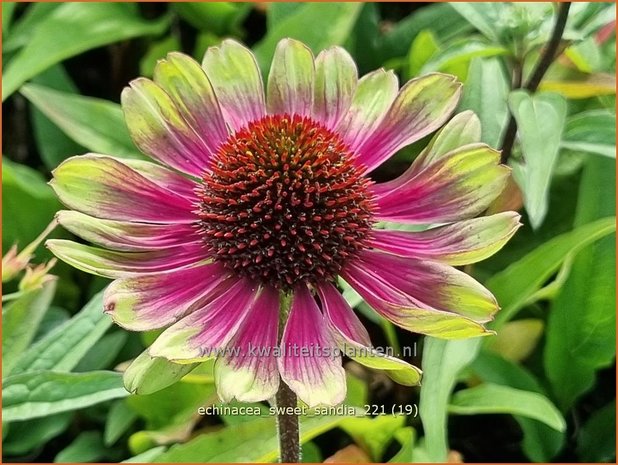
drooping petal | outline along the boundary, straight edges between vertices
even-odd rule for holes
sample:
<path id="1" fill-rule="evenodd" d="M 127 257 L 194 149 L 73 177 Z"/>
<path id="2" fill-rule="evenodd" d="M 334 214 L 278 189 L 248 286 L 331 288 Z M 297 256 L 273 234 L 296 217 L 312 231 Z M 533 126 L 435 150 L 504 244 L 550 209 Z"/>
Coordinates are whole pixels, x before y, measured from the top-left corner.
<path id="1" fill-rule="evenodd" d="M 295 288 L 291 308 L 281 341 L 282 351 L 282 356 L 278 358 L 278 364 L 282 379 L 310 408 L 319 405 L 334 405 L 343 401 L 346 393 L 346 385 L 345 376 L 338 347 L 314 298 L 306 286 L 300 285 Z"/>
<path id="2" fill-rule="evenodd" d="M 311 50 L 301 42 L 291 39 L 283 39 L 278 44 L 275 51 L 268 80 L 267 93 L 267 106 L 269 114 L 279 114 L 286 113 L 291 115 L 296 114 L 303 116 L 312 116 L 315 74 L 314 59 Z"/>
<path id="3" fill-rule="evenodd" d="M 210 47 L 205 54 L 202 65 L 213 87 L 227 123 L 236 131 L 244 127 L 250 122 L 262 118 L 266 113 L 264 90 L 261 74 L 254 56 L 250 50 L 233 40 L 228 40 L 223 41 L 220 47 Z"/>
<path id="4" fill-rule="evenodd" d="M 331 283 L 325 283 L 318 286 L 318 291 L 326 319 L 344 353 L 354 360 L 370 368 L 385 370 L 387 374 L 401 384 L 408 385 L 419 385 L 422 371 L 416 367 L 396 358 L 381 352 L 372 347 L 367 331 L 361 322 L 337 289 Z"/>
<path id="5" fill-rule="evenodd" d="M 354 61 L 347 51 L 340 47 L 333 47 L 319 53 L 315 61 L 316 71 L 313 110 L 313 117 L 329 128 L 334 128 L 342 117 L 348 110 L 351 104 L 358 81 L 358 72 Z"/>
<path id="6" fill-rule="evenodd" d="M 357 259 L 347 264 L 342 271 L 342 276 L 376 311 L 389 320 L 405 329 L 415 332 L 446 339 L 470 337 L 491 334 L 480 324 L 490 320 L 498 307 L 494 297 L 482 286 L 471 277 L 447 265 L 433 262 L 407 259 L 372 251 L 364 251 Z"/>
<path id="7" fill-rule="evenodd" d="M 244 280 L 237 280 L 217 297 L 206 304 L 203 308 L 197 309 L 164 331 L 156 340 L 149 349 L 150 356 L 161 357 L 179 363 L 192 363 L 218 357 L 229 341 L 243 323 L 257 295 L 258 289 L 252 282 Z"/>
<path id="8" fill-rule="evenodd" d="M 360 161 L 370 171 L 378 166 L 400 149 L 418 140 L 434 131 L 444 124 L 458 103 L 461 91 L 461 84 L 454 76 L 434 73 L 410 81 L 404 85 L 378 127 L 358 150 L 360 154 Z"/>
<path id="9" fill-rule="evenodd" d="M 171 98 L 160 86 L 145 78 L 138 78 L 122 91 L 121 98 L 126 122 L 133 141 L 142 151 L 162 163 L 194 176 L 200 176 L 207 170 L 211 154 L 208 145 L 183 117 Z"/>
<path id="10" fill-rule="evenodd" d="M 119 279 L 111 283 L 106 290 L 104 296 L 104 308 L 106 313 L 110 314 L 115 322 L 126 329 L 137 331 L 146 331 L 166 327 L 195 310 L 204 306 L 207 301 L 217 295 L 219 287 L 229 277 L 229 273 L 217 262 L 201 264 L 195 267 L 161 273 Z"/>
<path id="11" fill-rule="evenodd" d="M 359 80 L 349 109 L 341 118 L 335 129 L 336 133 L 340 135 L 353 151 L 357 150 L 377 128 L 397 94 L 398 88 L 398 79 L 393 72 L 380 69 L 364 76 Z"/>
<path id="12" fill-rule="evenodd" d="M 456 266 L 473 263 L 486 259 L 501 249 L 521 225 L 519 221 L 520 215 L 514 212 L 504 212 L 499 214 L 476 218 L 418 232 L 374 230 L 370 242 L 371 246 L 386 252 L 403 257 L 434 260 Z"/>
<path id="13" fill-rule="evenodd" d="M 141 251 L 149 251 L 191 244 L 199 244 L 202 240 L 193 224 L 156 224 L 120 221 L 108 220 L 95 218 L 76 211 L 68 211 L 64 210 L 57 213 L 58 222 L 66 229 L 85 240 L 111 250 L 132 252 Z"/>
<path id="14" fill-rule="evenodd" d="M 278 341 L 279 295 L 275 289 L 268 287 L 262 289 L 261 293 L 248 313 L 244 324 L 240 326 L 237 332 L 228 344 L 223 356 L 217 359 L 214 369 L 215 380 L 219 396 L 225 403 L 235 399 L 242 402 L 255 402 L 269 399 L 276 394 L 279 384 L 279 373 L 274 351 L 276 350 Z"/>
<path id="15" fill-rule="evenodd" d="M 194 208 L 191 202 L 187 199 L 159 186 L 125 164 L 111 157 L 93 154 L 68 158 L 52 172 L 53 178 L 50 184 L 62 202 L 69 207 L 95 217 L 107 219 L 164 223 L 184 223 L 196 221 L 196 216 L 191 212 Z"/>
<path id="16" fill-rule="evenodd" d="M 397 185 L 372 185 L 378 207 L 377 217 L 383 220 L 421 224 L 453 222 L 473 217 L 483 212 L 502 190 L 508 178 L 510 171 L 508 167 L 499 164 L 499 153 L 484 144 L 471 144 L 452 151 Z"/>
<path id="17" fill-rule="evenodd" d="M 150 180 L 159 186 L 167 189 L 192 201 L 196 200 L 195 188 L 196 188 L 196 181 L 160 165 L 143 160 L 133 159 L 125 159 L 121 162 L 130 167 L 146 178 Z"/>
<path id="18" fill-rule="evenodd" d="M 146 273 L 153 273 L 185 267 L 197 264 L 208 257 L 201 244 L 191 244 L 147 252 L 119 252 L 93 247 L 67 240 L 54 239 L 46 241 L 46 245 L 55 256 L 76 268 L 89 273 L 108 278 L 117 278 L 135 276 Z"/>
<path id="19" fill-rule="evenodd" d="M 167 55 L 166 59 L 159 61 L 155 67 L 153 79 L 171 98 L 183 118 L 206 145 L 209 153 L 214 153 L 218 148 L 228 137 L 228 133 L 222 113 L 213 88 L 202 67 L 190 57 L 181 53 L 173 52 Z"/>

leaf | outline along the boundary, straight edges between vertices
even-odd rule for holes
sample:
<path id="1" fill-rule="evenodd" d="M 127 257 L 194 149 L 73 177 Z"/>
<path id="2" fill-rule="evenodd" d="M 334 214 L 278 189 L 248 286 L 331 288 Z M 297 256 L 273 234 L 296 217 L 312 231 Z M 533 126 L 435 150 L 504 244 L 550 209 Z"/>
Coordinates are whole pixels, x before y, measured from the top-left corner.
<path id="1" fill-rule="evenodd" d="M 3 409 L 3 421 L 15 421 L 43 417 L 57 413 L 80 409 L 109 400 L 129 395 L 122 385 L 121 374 L 107 371 L 97 371 L 86 373 L 57 373 L 46 371 L 44 372 L 24 373 L 9 377 L 4 380 L 2 393 Z"/>
<path id="2" fill-rule="evenodd" d="M 524 160 L 523 164 L 513 163 L 514 177 L 524 194 L 524 204 L 533 228 L 537 229 L 541 224 L 546 216 L 548 205 L 548 194 L 553 170 L 557 157 L 567 110 L 566 103 L 562 97 L 554 94 L 537 94 L 531 97 L 526 91 L 518 90 L 511 93 L 509 97 L 509 106 L 517 123 L 519 138 Z"/>
<path id="3" fill-rule="evenodd" d="M 614 432 L 616 431 L 616 402 L 614 400 L 602 408 L 594 412 L 581 429 L 577 439 L 577 452 L 581 461 L 593 463 L 610 462 L 614 461 L 616 456 L 616 440 Z"/>
<path id="4" fill-rule="evenodd" d="M 282 39 L 288 37 L 300 40 L 316 53 L 332 45 L 341 45 L 347 38 L 350 33 L 362 6 L 362 3 L 351 3 L 334 2 L 330 3 L 305 3 L 293 12 L 285 16 L 280 22 L 271 25 L 266 35 L 253 49 L 265 77 L 267 72 L 277 44 Z M 307 27 L 318 24 L 324 25 L 321 27 Z"/>
<path id="5" fill-rule="evenodd" d="M 615 231 L 616 225 L 615 217 L 608 217 L 585 225 L 563 234 L 557 236 L 541 245 L 502 271 L 494 275 L 485 283 L 487 288 L 493 293 L 502 308 L 497 314 L 495 321 L 491 326 L 496 329 L 509 320 L 520 310 L 527 301 L 558 269 L 567 257 L 571 254 L 576 254 L 586 246 Z"/>
<path id="6" fill-rule="evenodd" d="M 263 418 L 250 422 L 243 423 L 214 432 L 200 435 L 186 443 L 174 445 L 166 452 L 156 457 L 153 461 L 158 463 L 203 462 L 270 462 L 275 461 L 278 455 L 278 440 L 276 432 L 275 418 Z M 337 426 L 346 417 L 317 415 L 313 417 L 302 417 L 300 429 L 302 444 Z"/>
<path id="7" fill-rule="evenodd" d="M 471 364 L 471 368 L 475 375 L 485 382 L 509 386 L 518 389 L 546 394 L 538 380 L 525 368 L 488 351 L 482 350 L 476 360 Z M 522 447 L 527 456 L 534 462 L 550 462 L 565 444 L 565 433 L 557 431 L 538 421 L 515 414 L 515 419 L 523 430 L 524 435 L 522 443 Z"/>
<path id="8" fill-rule="evenodd" d="M 46 281 L 42 287 L 28 292 L 6 306 L 2 312 L 2 358 L 3 378 L 11 374 L 17 363 L 19 358 L 28 347 L 36 334 L 38 327 L 54 296 L 57 282 L 55 277 Z"/>
<path id="9" fill-rule="evenodd" d="M 20 18 L 11 25 L 10 33 L 3 42 L 2 47 L 3 53 L 12 52 L 27 44 L 32 34 L 34 29 L 38 27 L 40 23 L 54 11 L 61 4 L 53 3 L 32 3 L 24 12 Z"/>
<path id="10" fill-rule="evenodd" d="M 466 366 L 474 360 L 480 348 L 481 339 L 476 338 L 461 340 L 446 340 L 426 337 L 424 342 L 422 366 L 424 371 L 420 395 L 419 411 L 425 433 L 425 443 L 426 451 L 430 461 L 445 462 L 447 457 L 448 450 L 446 426 L 448 401 L 456 382 L 457 376 Z"/>
<path id="11" fill-rule="evenodd" d="M 563 52 L 572 62 L 576 66 L 578 70 L 587 73 L 598 71 L 601 63 L 601 59 L 599 47 L 594 38 L 595 37 L 589 37 L 569 47 Z"/>
<path id="12" fill-rule="evenodd" d="M 4 455 L 13 456 L 22 456 L 27 454 L 35 448 L 43 446 L 68 428 L 73 417 L 71 413 L 67 412 L 36 419 L 20 422 L 16 422 L 10 423 L 9 433 L 2 443 Z"/>
<path id="13" fill-rule="evenodd" d="M 520 415 L 540 421 L 558 431 L 564 431 L 566 427 L 565 420 L 555 406 L 544 396 L 534 392 L 516 389 L 506 386 L 494 384 L 483 384 L 476 387 L 459 391 L 455 393 L 449 406 L 449 411 L 458 414 L 471 415 L 493 413 L 503 413 Z"/>
<path id="14" fill-rule="evenodd" d="M 127 404 L 123 399 L 115 403 L 110 409 L 106 419 L 104 434 L 104 443 L 106 446 L 110 446 L 117 442 L 120 438 L 138 418 L 138 416 Z"/>
<path id="15" fill-rule="evenodd" d="M 100 431 L 87 431 L 81 433 L 66 447 L 58 453 L 54 459 L 54 463 L 82 463 L 99 461 L 105 456 L 107 451 L 103 444 Z"/>
<path id="16" fill-rule="evenodd" d="M 250 11 L 252 7 L 251 3 L 216 2 L 179 2 L 170 5 L 180 16 L 196 28 L 211 33 L 221 36 L 231 34 L 238 34 L 240 25 Z"/>
<path id="17" fill-rule="evenodd" d="M 571 407 L 577 398 L 593 386 L 597 370 L 612 364 L 616 351 L 615 334 L 616 316 L 615 298 L 616 286 L 615 263 L 616 251 L 614 237 L 607 237 L 581 251 L 574 260 L 570 274 L 551 307 L 547 327 L 547 340 L 544 353 L 545 370 L 559 404 L 565 411 Z M 615 212 L 615 161 L 604 158 L 595 157 L 589 159 L 581 182 L 575 223 L 580 229 L 588 226 L 587 222 Z"/>
<path id="18" fill-rule="evenodd" d="M 612 158 L 616 158 L 616 114 L 603 110 L 591 110 L 579 113 L 567 119 L 564 135 L 561 147 L 568 150 L 586 152 Z"/>
<path id="19" fill-rule="evenodd" d="M 471 110 L 475 112 L 481 121 L 481 140 L 493 147 L 497 147 L 500 142 L 508 118 L 507 97 L 509 89 L 509 84 L 498 58 L 483 59 L 476 58 L 471 61 L 460 107 L 461 110 Z"/>
<path id="20" fill-rule="evenodd" d="M 485 2 L 483 3 L 455 2 L 451 4 L 455 10 L 472 25 L 484 35 L 493 42 L 499 42 L 497 26 L 498 21 L 504 8 L 502 4 L 489 3 Z"/>
<path id="21" fill-rule="evenodd" d="M 52 190 L 46 183 L 42 175 L 28 166 L 18 164 L 11 161 L 6 157 L 2 157 L 2 222 L 3 226 L 2 235 L 3 250 L 8 250 L 13 243 L 17 243 L 22 247 L 33 241 L 46 227 L 52 220 L 56 212 L 61 206 Z"/>
<path id="22" fill-rule="evenodd" d="M 408 64 L 408 77 L 411 78 L 419 75 L 424 65 L 440 50 L 440 46 L 436 38 L 430 29 L 427 29 L 420 32 L 414 39 L 410 47 L 407 58 Z"/>
<path id="23" fill-rule="evenodd" d="M 462 63 L 466 63 L 475 58 L 484 57 L 489 57 L 506 54 L 509 52 L 504 48 L 468 38 L 457 42 L 445 48 L 443 52 L 435 54 L 422 68 L 420 74 L 424 74 L 436 71 L 444 71 L 451 67 Z M 502 73 L 501 69 L 498 73 Z"/>
<path id="24" fill-rule="evenodd" d="M 416 438 L 415 430 L 411 427 L 404 427 L 395 433 L 395 437 L 402 445 L 401 449 L 387 463 L 412 463 Z"/>
<path id="25" fill-rule="evenodd" d="M 17 2 L 3 2 L 2 11 L 2 34 L 5 38 L 9 33 L 9 31 L 11 24 L 13 16 Z"/>
<path id="26" fill-rule="evenodd" d="M 158 446 L 160 447 L 155 447 L 135 456 L 121 462 L 122 463 L 149 463 L 155 460 L 155 458 L 162 454 L 167 448 L 164 446 Z"/>
<path id="27" fill-rule="evenodd" d="M 74 141 L 94 152 L 116 155 L 120 157 L 135 158 L 144 158 L 132 142 L 128 132 L 120 105 L 108 101 L 59 91 L 33 84 L 29 84 L 22 87 L 20 92 Z"/>
<path id="28" fill-rule="evenodd" d="M 107 330 L 113 324 L 111 318 L 103 312 L 102 291 L 92 298 L 84 308 L 69 320 L 49 333 L 31 347 L 17 362 L 14 370 L 14 374 L 47 370 L 57 372 L 67 372 L 71 371 Z"/>
<path id="29" fill-rule="evenodd" d="M 147 21 L 132 12 L 132 6 L 119 3 L 66 3 L 59 7 L 37 24 L 25 45 L 8 64 L 3 77 L 2 96 L 3 101 L 28 80 L 56 63 L 90 49 L 135 37 L 147 35 L 156 35 L 162 33 L 168 25 L 169 17 L 164 16 L 154 21 Z"/>
<path id="30" fill-rule="evenodd" d="M 395 432 L 405 425 L 405 416 L 387 415 L 381 415 L 374 418 L 360 417 L 347 418 L 341 423 L 340 427 L 353 438 L 355 442 L 363 447 L 370 455 L 372 462 L 379 462 L 392 439 Z"/>

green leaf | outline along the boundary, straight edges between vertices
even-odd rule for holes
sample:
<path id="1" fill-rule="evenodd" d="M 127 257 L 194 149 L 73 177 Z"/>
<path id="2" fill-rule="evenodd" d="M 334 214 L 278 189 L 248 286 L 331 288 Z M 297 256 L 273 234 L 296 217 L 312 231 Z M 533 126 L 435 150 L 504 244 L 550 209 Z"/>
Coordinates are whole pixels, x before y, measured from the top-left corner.
<path id="1" fill-rule="evenodd" d="M 55 277 L 42 284 L 42 288 L 35 289 L 26 293 L 5 307 L 2 312 L 2 358 L 3 378 L 11 374 L 17 363 L 19 358 L 28 347 L 36 334 L 38 327 L 54 296 L 57 282 Z"/>
<path id="2" fill-rule="evenodd" d="M 581 429 L 577 439 L 577 452 L 581 461 L 590 463 L 611 462 L 615 461 L 616 453 L 616 439 L 615 435 L 616 427 L 616 402 L 614 400 L 602 408 L 594 412 Z"/>
<path id="3" fill-rule="evenodd" d="M 463 96 L 460 106 L 460 110 L 471 110 L 475 112 L 481 121 L 481 140 L 493 147 L 497 147 L 501 140 L 508 116 L 507 99 L 509 84 L 499 59 L 495 58 L 484 59 L 474 58 L 470 64 L 466 84 L 463 89 Z"/>
<path id="4" fill-rule="evenodd" d="M 105 335 L 95 343 L 81 359 L 74 369 L 75 372 L 82 372 L 95 370 L 112 369 L 114 362 L 123 348 L 130 334 L 122 329 L 117 330 Z"/>
<path id="5" fill-rule="evenodd" d="M 420 395 L 420 407 L 419 411 L 425 433 L 425 445 L 430 461 L 445 462 L 447 457 L 448 449 L 446 426 L 447 420 L 447 404 L 459 373 L 474 360 L 480 348 L 481 339 L 476 338 L 461 340 L 446 340 L 426 337 L 424 342 L 422 366 L 424 371 Z"/>
<path id="6" fill-rule="evenodd" d="M 347 418 L 341 423 L 340 427 L 354 439 L 354 442 L 370 453 L 370 455 L 374 462 L 380 462 L 381 458 L 392 439 L 396 431 L 403 427 L 405 423 L 405 417 L 393 415 L 381 415 L 374 418 L 360 417 Z"/>
<path id="7" fill-rule="evenodd" d="M 19 19 L 11 25 L 10 33 L 3 42 L 2 47 L 3 53 L 12 52 L 27 44 L 35 28 L 56 9 L 60 6 L 60 3 L 53 2 L 47 3 L 31 3 Z"/>
<path id="8" fill-rule="evenodd" d="M 61 206 L 52 190 L 46 183 L 42 175 L 30 167 L 12 162 L 6 157 L 2 157 L 2 222 L 3 226 L 2 235 L 3 250 L 8 250 L 12 244 L 17 242 L 22 248 L 34 240 L 46 227 L 52 220 L 56 212 Z"/>
<path id="9" fill-rule="evenodd" d="M 53 170 L 58 164 L 70 156 L 82 153 L 86 151 L 83 147 L 70 138 L 55 124 L 39 110 L 34 105 L 30 105 L 32 126 L 37 148 L 45 165 L 49 170 Z M 78 93 L 78 89 L 74 84 L 62 65 L 58 64 L 49 68 L 45 71 L 32 79 L 33 83 L 40 85 L 59 91 L 68 92 L 73 94 Z"/>
<path id="10" fill-rule="evenodd" d="M 449 406 L 449 411 L 457 414 L 470 415 L 494 413 L 503 413 L 523 416 L 541 421 L 557 431 L 563 431 L 567 428 L 564 419 L 555 406 L 544 396 L 537 393 L 494 384 L 483 384 L 476 387 L 463 390 L 455 393 Z"/>
<path id="11" fill-rule="evenodd" d="M 251 3 L 215 2 L 180 2 L 171 4 L 171 6 L 179 15 L 197 29 L 216 34 L 220 36 L 230 34 L 238 34 L 240 25 L 250 11 L 252 7 Z"/>
<path id="12" fill-rule="evenodd" d="M 489 39 L 493 42 L 498 42 L 498 36 L 497 25 L 503 5 L 491 3 L 483 3 L 455 2 L 451 4 L 454 9 L 473 26 Z"/>
<path id="13" fill-rule="evenodd" d="M 137 158 L 144 158 L 131 141 L 120 105 L 104 100 L 63 92 L 32 84 L 22 86 L 21 93 L 74 141 L 94 152 L 115 155 L 120 157 Z"/>
<path id="14" fill-rule="evenodd" d="M 84 308 L 69 320 L 49 333 L 31 347 L 17 362 L 14 370 L 14 374 L 47 370 L 57 372 L 67 372 L 71 371 L 107 330 L 113 324 L 111 318 L 103 312 L 102 291 L 92 298 Z"/>
<path id="15" fill-rule="evenodd" d="M 156 457 L 153 461 L 170 463 L 191 462 L 274 462 L 278 455 L 278 440 L 276 432 L 275 418 L 263 418 L 250 422 L 246 422 L 214 432 L 200 435 L 186 443 L 174 445 L 166 452 Z M 301 443 L 304 443 L 325 432 L 337 426 L 346 417 L 325 416 L 301 417 Z"/>
<path id="16" fill-rule="evenodd" d="M 422 68 L 420 74 L 424 74 L 436 71 L 445 71 L 450 67 L 463 63 L 469 63 L 473 58 L 498 56 L 508 53 L 506 49 L 502 47 L 489 44 L 476 40 L 471 40 L 468 38 L 459 41 L 445 48 L 443 52 L 435 54 Z M 501 69 L 498 73 L 502 73 Z"/>
<path id="17" fill-rule="evenodd" d="M 99 461 L 105 457 L 107 451 L 103 444 L 100 431 L 87 431 L 81 433 L 66 447 L 57 454 L 54 460 L 55 463 L 82 463 Z"/>
<path id="18" fill-rule="evenodd" d="M 3 37 L 9 34 L 9 28 L 10 28 L 13 16 L 17 2 L 3 2 L 2 7 L 2 33 Z"/>
<path id="19" fill-rule="evenodd" d="M 73 417 L 71 413 L 67 412 L 36 419 L 26 421 L 10 423 L 10 428 L 7 436 L 3 441 L 3 454 L 10 456 L 22 456 L 27 454 L 34 449 L 45 445 L 68 428 Z"/>
<path id="20" fill-rule="evenodd" d="M 27 43 L 7 65 L 3 78 L 2 94 L 3 101 L 28 80 L 56 63 L 90 49 L 135 37 L 147 35 L 155 35 L 163 33 L 170 19 L 166 16 L 154 21 L 147 21 L 133 13 L 132 6 L 119 3 L 65 3 L 56 9 L 34 27 Z"/>
<path id="21" fill-rule="evenodd" d="M 616 354 L 615 274 L 616 258 L 615 237 L 607 237 L 581 251 L 574 260 L 570 274 L 551 307 L 547 327 L 547 340 L 544 354 L 545 370 L 559 404 L 566 412 L 577 398 L 593 386 L 596 370 L 611 365 Z M 615 160 L 594 157 L 589 159 L 581 182 L 575 224 L 583 228 L 588 226 L 587 222 L 615 212 Z"/>
<path id="22" fill-rule="evenodd" d="M 121 462 L 122 463 L 149 463 L 155 460 L 155 458 L 162 454 L 167 448 L 164 446 L 158 446 L 160 447 L 155 447 L 135 456 Z"/>
<path id="23" fill-rule="evenodd" d="M 197 367 L 200 363 L 190 364 L 179 364 L 173 363 L 163 358 L 155 358 L 150 356 L 147 351 L 143 351 L 129 366 L 124 374 L 124 385 L 128 391 L 134 394 L 145 395 L 154 393 L 169 386 L 178 381 L 187 374 Z"/>
<path id="24" fill-rule="evenodd" d="M 436 38 L 430 29 L 428 29 L 420 32 L 415 38 L 410 47 L 407 58 L 408 64 L 408 77 L 411 78 L 419 75 L 424 65 L 440 50 L 440 46 Z"/>
<path id="25" fill-rule="evenodd" d="M 362 3 L 347 3 L 333 2 L 331 3 L 304 3 L 292 13 L 288 14 L 279 22 L 271 26 L 266 35 L 254 48 L 255 55 L 265 76 L 266 75 L 277 44 L 282 39 L 288 37 L 302 41 L 316 53 L 332 45 L 340 45 L 346 40 L 352 29 L 362 6 Z M 324 25 L 321 27 L 307 27 L 318 24 Z"/>
<path id="26" fill-rule="evenodd" d="M 616 158 L 616 114 L 603 110 L 591 110 L 579 113 L 567 119 L 563 140 L 560 145 L 563 149 L 600 155 L 612 158 Z"/>
<path id="27" fill-rule="evenodd" d="M 122 385 L 122 379 L 119 373 L 104 371 L 98 371 L 86 373 L 57 373 L 45 371 L 46 372 L 25 373 L 8 377 L 3 384 L 3 421 L 15 421 L 43 417 L 57 413 L 80 409 L 109 400 L 129 395 Z"/>
<path id="28" fill-rule="evenodd" d="M 477 358 L 471 365 L 471 369 L 483 382 L 504 385 L 523 390 L 536 392 L 545 395 L 545 391 L 537 379 L 523 367 L 485 350 L 482 350 Z M 515 419 L 519 424 L 524 434 L 522 447 L 528 458 L 535 462 L 550 462 L 565 444 L 565 433 L 554 430 L 542 422 L 515 414 Z"/>
<path id="29" fill-rule="evenodd" d="M 502 308 L 497 314 L 492 328 L 496 329 L 502 324 L 509 320 L 524 306 L 527 301 L 559 268 L 569 254 L 576 254 L 586 246 L 614 232 L 616 227 L 615 217 L 608 217 L 579 227 L 573 230 L 555 237 L 541 245 L 502 271 L 494 275 L 485 283 L 487 288 L 493 293 Z"/>
<path id="30" fill-rule="evenodd" d="M 567 107 L 564 98 L 556 94 L 537 94 L 531 97 L 526 91 L 518 90 L 511 93 L 509 97 L 509 106 L 517 123 L 519 138 L 524 159 L 523 163 L 513 163 L 513 175 L 524 195 L 524 204 L 533 228 L 537 229 L 542 223 L 547 213 L 548 203 L 548 194 L 553 170 L 557 157 L 566 115 Z"/>
<path id="31" fill-rule="evenodd" d="M 124 399 L 115 403 L 110 409 L 106 419 L 104 434 L 104 443 L 106 446 L 110 446 L 117 442 L 120 438 L 138 418 L 138 416 L 127 404 Z"/>
<path id="32" fill-rule="evenodd" d="M 395 433 L 395 437 L 402 445 L 401 449 L 387 463 L 412 463 L 414 458 L 414 452 L 416 437 L 415 430 L 411 427 L 404 427 Z"/>

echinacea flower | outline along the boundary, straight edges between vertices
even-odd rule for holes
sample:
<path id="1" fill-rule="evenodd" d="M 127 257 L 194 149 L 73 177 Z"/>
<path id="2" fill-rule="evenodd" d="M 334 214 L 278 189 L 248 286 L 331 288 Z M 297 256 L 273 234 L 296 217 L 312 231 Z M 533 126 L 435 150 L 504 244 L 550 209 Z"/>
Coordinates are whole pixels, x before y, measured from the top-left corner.
<path id="1" fill-rule="evenodd" d="M 369 173 L 399 150 L 444 126 L 459 101 L 461 85 L 453 76 L 435 73 L 409 81 L 400 90 L 395 73 L 381 69 L 358 79 L 356 65 L 345 50 L 334 46 L 315 57 L 304 44 L 286 38 L 276 48 L 265 92 L 256 59 L 248 49 L 231 39 L 207 51 L 202 66 L 184 54 L 172 53 L 157 65 L 153 80 L 138 78 L 121 94 L 126 121 L 135 144 L 157 163 L 92 154 L 70 158 L 55 169 L 52 186 L 69 211 L 60 212 L 57 219 L 67 229 L 98 247 L 60 240 L 47 242 L 54 255 L 82 270 L 116 280 L 105 291 L 104 308 L 121 327 L 138 331 L 166 328 L 149 349 L 150 355 L 188 364 L 217 356 L 214 376 L 222 400 L 260 401 L 274 396 L 281 378 L 309 406 L 340 403 L 345 397 L 345 377 L 337 347 L 347 346 L 349 356 L 370 367 L 383 369 L 396 381 L 411 385 L 419 383 L 420 369 L 372 349 L 368 333 L 336 287 L 341 277 L 381 315 L 406 330 L 443 338 L 475 337 L 489 333 L 483 325 L 499 307 L 489 291 L 454 266 L 477 262 L 496 252 L 518 229 L 518 214 L 510 212 L 477 218 L 501 191 L 509 174 L 497 151 L 480 142 L 479 121 L 471 111 L 458 114 L 438 132 L 409 169 L 395 180 L 375 185 Z M 381 222 L 433 225 L 422 232 L 392 231 L 375 227 Z M 292 300 L 284 329 L 279 333 L 281 295 Z"/>

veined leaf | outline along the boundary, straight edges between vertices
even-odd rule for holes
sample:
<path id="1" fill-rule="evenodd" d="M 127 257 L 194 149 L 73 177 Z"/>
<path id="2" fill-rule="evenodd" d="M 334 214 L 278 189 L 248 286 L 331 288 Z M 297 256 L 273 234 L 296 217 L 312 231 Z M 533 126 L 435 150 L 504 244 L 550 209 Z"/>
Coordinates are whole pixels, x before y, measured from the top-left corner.
<path id="1" fill-rule="evenodd" d="M 568 150 L 586 152 L 612 158 L 616 158 L 616 115 L 611 112 L 603 110 L 591 110 L 579 113 L 567 119 L 564 135 L 561 147 Z"/>

